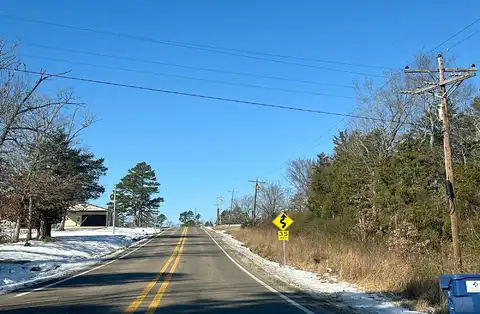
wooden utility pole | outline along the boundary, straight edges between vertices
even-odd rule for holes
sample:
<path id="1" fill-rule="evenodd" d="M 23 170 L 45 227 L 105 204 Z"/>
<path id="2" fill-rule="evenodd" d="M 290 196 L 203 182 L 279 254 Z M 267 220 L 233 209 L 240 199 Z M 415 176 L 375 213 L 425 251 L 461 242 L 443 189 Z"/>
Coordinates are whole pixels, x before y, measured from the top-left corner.
<path id="1" fill-rule="evenodd" d="M 438 62 L 439 82 L 441 94 L 441 111 L 443 126 L 443 139 L 445 163 L 446 175 L 446 188 L 449 205 L 449 209 L 451 222 L 451 227 L 453 248 L 454 252 L 455 264 L 459 271 L 462 266 L 461 250 L 460 246 L 458 220 L 457 213 L 455 206 L 454 195 L 454 187 L 453 164 L 450 140 L 448 114 L 447 101 L 447 91 L 445 83 L 445 69 L 442 54 L 437 57 Z"/>
<path id="2" fill-rule="evenodd" d="M 266 183 L 262 181 L 258 181 L 258 176 L 257 179 L 255 181 L 251 180 L 248 182 L 255 183 L 254 200 L 252 217 L 253 219 L 253 225 L 255 225 L 256 220 L 256 216 L 257 198 L 257 194 L 260 188 L 259 183 L 265 184 L 263 183 Z"/>
<path id="3" fill-rule="evenodd" d="M 227 191 L 232 193 L 231 200 L 230 208 L 229 217 L 229 227 L 231 224 L 231 217 L 233 210 L 233 203 L 235 190 L 233 188 L 231 191 Z"/>
<path id="4" fill-rule="evenodd" d="M 446 192 L 448 200 L 448 209 L 450 216 L 451 224 L 452 240 L 455 266 L 459 272 L 462 267 L 462 263 L 457 212 L 455 207 L 454 190 L 453 162 L 450 141 L 448 113 L 448 98 L 458 87 L 463 81 L 476 75 L 477 70 L 473 64 L 471 68 L 445 68 L 443 57 L 440 53 L 437 58 L 438 65 L 438 69 L 434 70 L 428 69 L 424 69 L 414 70 L 406 68 L 404 73 L 428 73 L 432 76 L 437 71 L 439 80 L 433 84 L 427 86 L 414 91 L 406 91 L 402 92 L 411 95 L 429 92 L 441 99 L 440 109 L 440 118 L 443 124 L 443 138 L 444 154 L 446 174 Z M 445 78 L 445 72 L 452 73 L 448 79 Z M 436 89 L 440 89 L 440 95 L 435 94 Z M 448 91 L 446 87 L 452 85 Z"/>
<path id="5" fill-rule="evenodd" d="M 217 224 L 220 225 L 222 224 L 221 213 L 222 211 L 223 197 L 217 197 L 217 199 L 219 202 L 218 209 L 217 214 L 218 212 L 218 217 Z"/>

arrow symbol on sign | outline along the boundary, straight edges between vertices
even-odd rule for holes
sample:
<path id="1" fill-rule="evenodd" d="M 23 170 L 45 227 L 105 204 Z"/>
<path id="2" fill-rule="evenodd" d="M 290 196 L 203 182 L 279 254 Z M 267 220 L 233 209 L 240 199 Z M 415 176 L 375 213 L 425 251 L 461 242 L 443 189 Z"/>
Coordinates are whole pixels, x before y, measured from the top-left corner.
<path id="1" fill-rule="evenodd" d="M 286 226 L 286 223 L 283 221 L 288 217 L 283 213 L 281 217 L 280 222 L 282 224 L 282 228 L 283 230 Z"/>

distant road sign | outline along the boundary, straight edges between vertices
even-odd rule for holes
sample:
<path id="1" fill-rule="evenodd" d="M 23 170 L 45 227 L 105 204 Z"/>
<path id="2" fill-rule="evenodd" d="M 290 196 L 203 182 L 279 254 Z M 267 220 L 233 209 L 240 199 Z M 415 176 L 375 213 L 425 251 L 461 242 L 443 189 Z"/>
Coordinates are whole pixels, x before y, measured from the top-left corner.
<path id="1" fill-rule="evenodd" d="M 289 239 L 289 231 L 278 231 L 278 240 L 281 241 L 288 241 Z"/>
<path id="2" fill-rule="evenodd" d="M 291 218 L 284 213 L 283 212 L 275 218 L 272 222 L 279 230 L 283 231 L 288 229 L 290 225 L 294 222 Z"/>

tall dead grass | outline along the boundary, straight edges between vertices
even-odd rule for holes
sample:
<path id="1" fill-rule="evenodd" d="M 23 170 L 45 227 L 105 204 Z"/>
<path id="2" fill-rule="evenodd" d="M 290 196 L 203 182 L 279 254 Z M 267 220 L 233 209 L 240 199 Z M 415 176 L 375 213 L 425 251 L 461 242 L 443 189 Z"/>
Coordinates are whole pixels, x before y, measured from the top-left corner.
<path id="1" fill-rule="evenodd" d="M 418 255 L 412 256 L 402 255 L 389 251 L 385 245 L 365 245 L 358 241 L 336 239 L 325 235 L 320 231 L 311 231 L 291 235 L 287 245 L 287 263 L 298 268 L 311 271 L 325 277 L 335 277 L 339 280 L 353 283 L 363 290 L 383 293 L 395 298 L 399 297 L 410 300 L 406 305 L 421 311 L 436 309 L 441 312 L 445 312 L 445 300 L 439 286 L 438 279 L 440 274 L 453 272 L 452 260 L 449 246 L 441 253 L 431 253 L 427 255 Z M 277 239 L 277 231 L 269 228 L 257 229 L 247 228 L 229 231 L 230 233 L 257 254 L 272 261 L 281 262 L 282 258 L 282 245 Z M 478 252 L 470 250 L 464 254 L 466 262 L 471 261 L 476 261 L 480 256 Z M 465 265 L 464 272 L 478 272 L 479 263 L 472 262 Z"/>

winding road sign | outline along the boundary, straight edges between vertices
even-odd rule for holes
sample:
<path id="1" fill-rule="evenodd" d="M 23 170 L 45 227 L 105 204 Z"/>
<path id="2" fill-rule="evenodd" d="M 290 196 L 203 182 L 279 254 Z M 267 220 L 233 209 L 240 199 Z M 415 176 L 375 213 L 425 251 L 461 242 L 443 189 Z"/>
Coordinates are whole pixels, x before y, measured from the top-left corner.
<path id="1" fill-rule="evenodd" d="M 272 222 L 279 230 L 284 231 L 288 229 L 290 225 L 294 222 L 289 216 L 282 212 L 282 213 L 277 216 Z"/>

